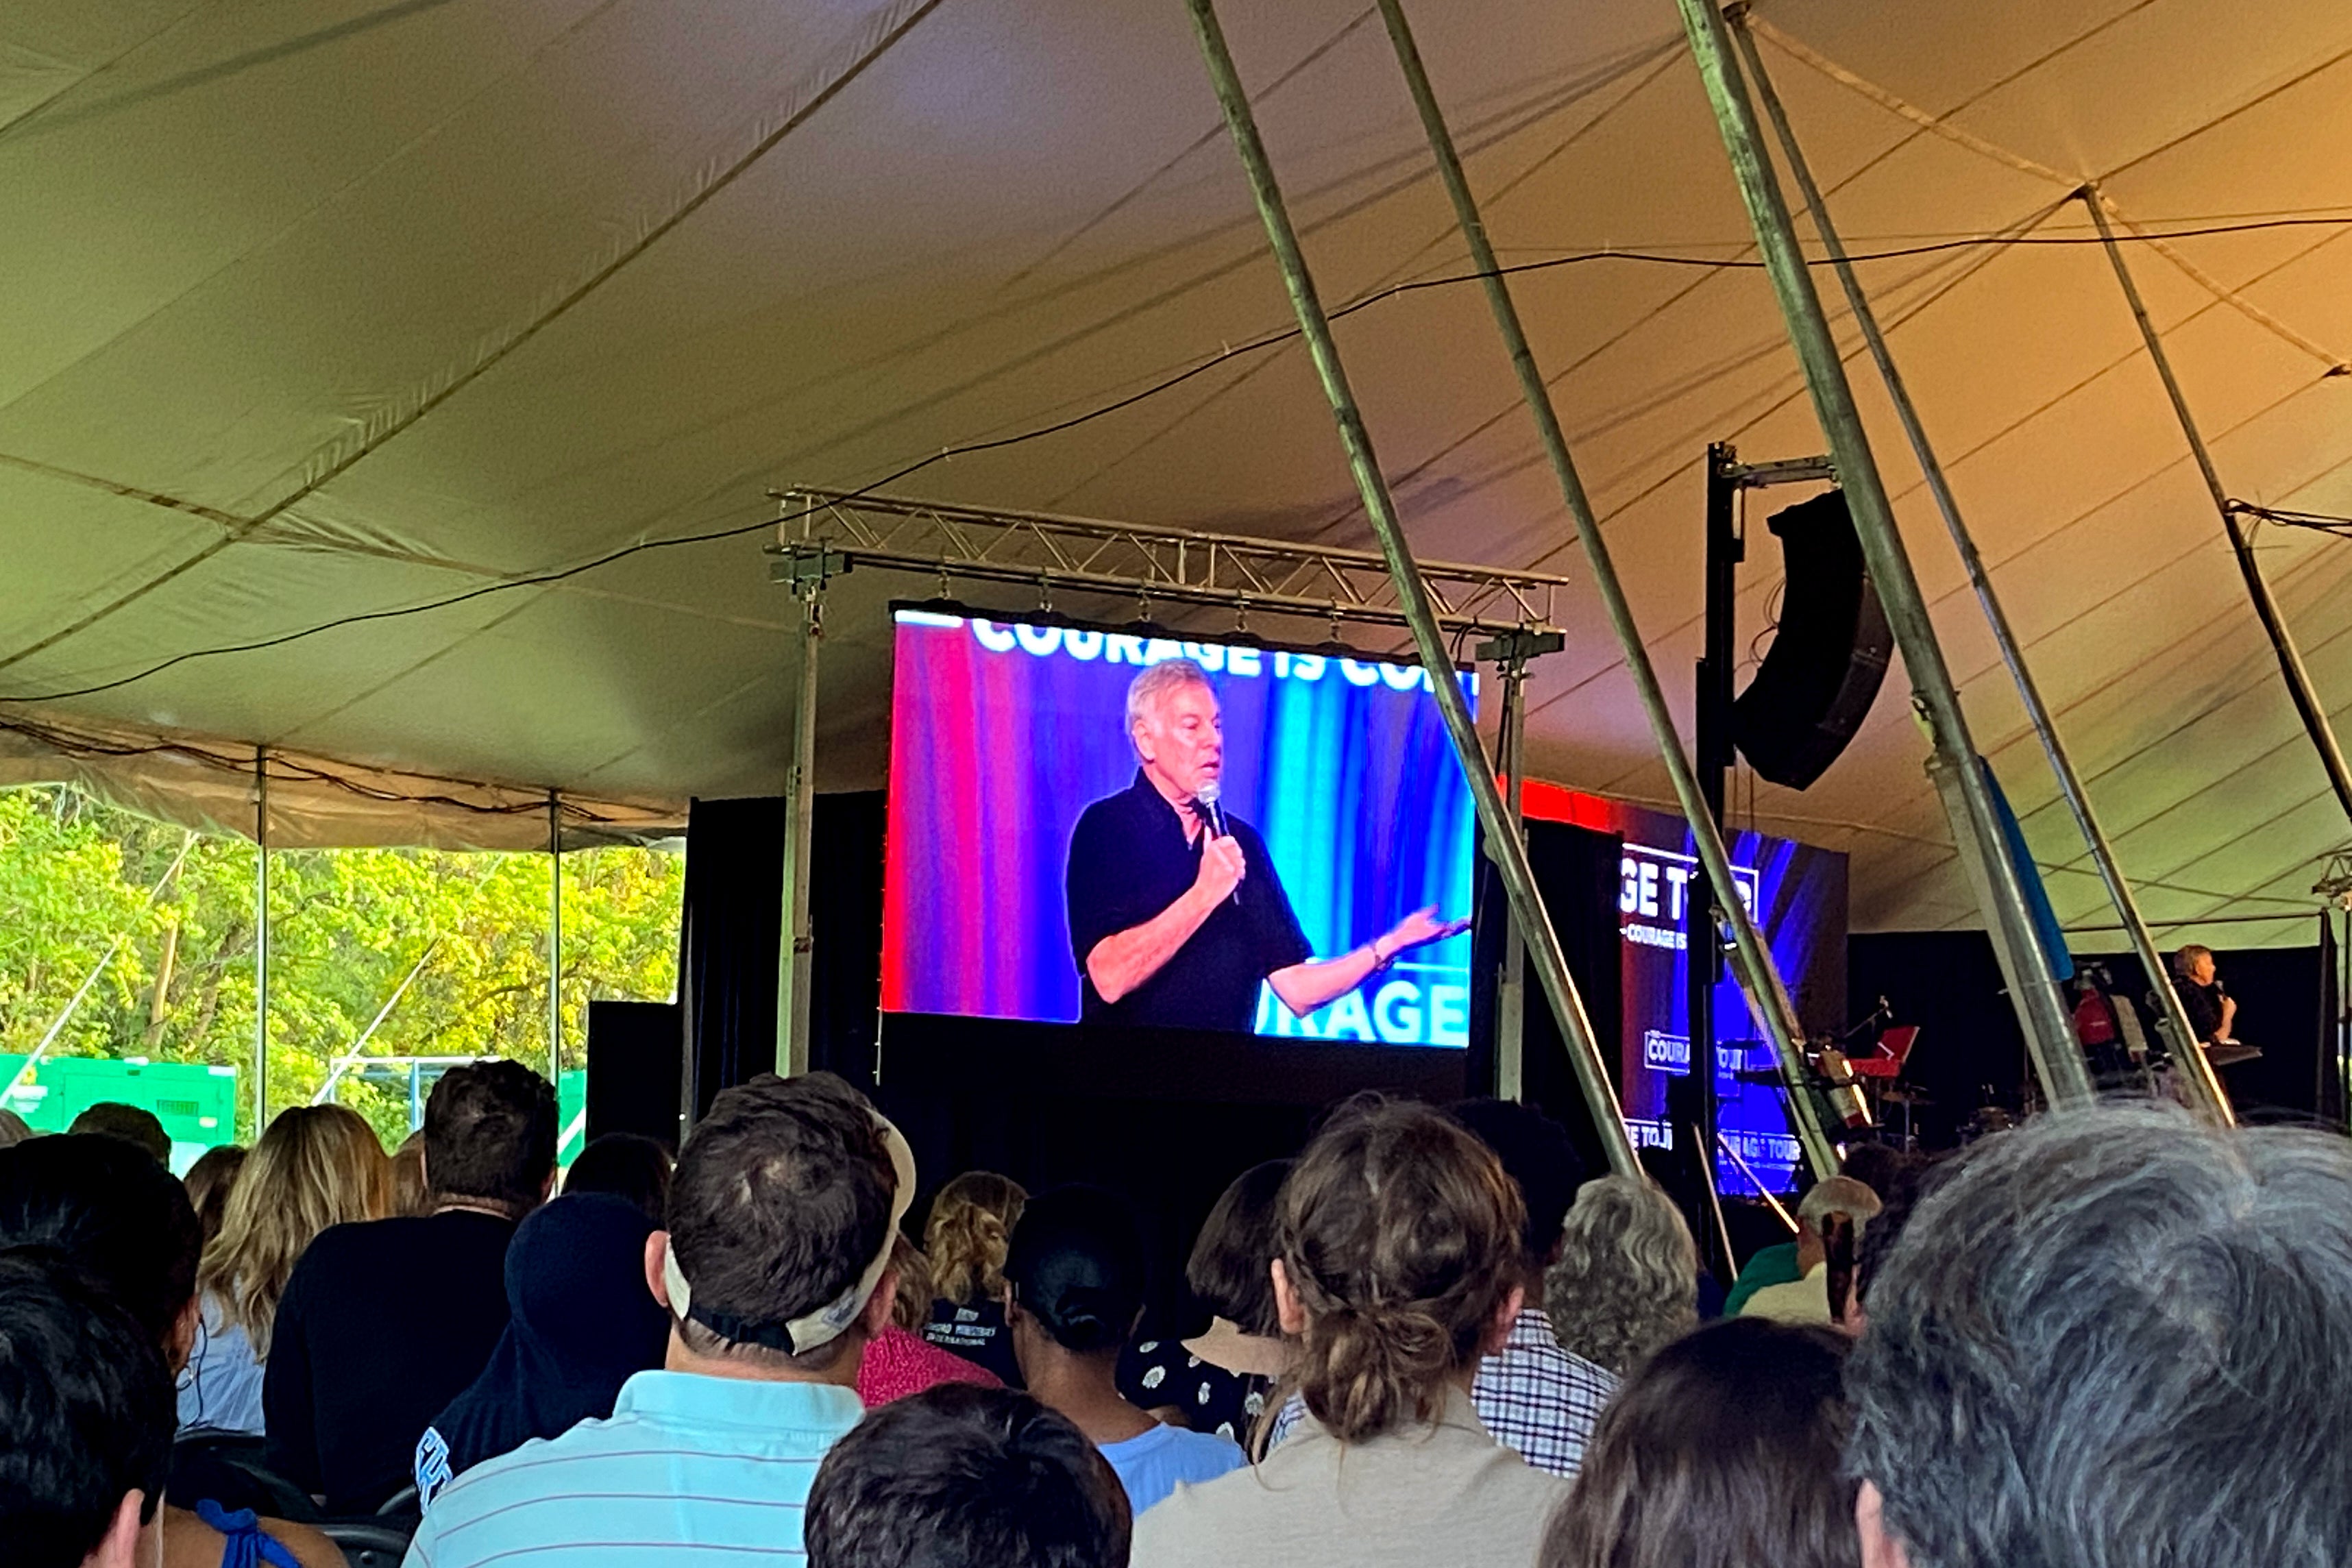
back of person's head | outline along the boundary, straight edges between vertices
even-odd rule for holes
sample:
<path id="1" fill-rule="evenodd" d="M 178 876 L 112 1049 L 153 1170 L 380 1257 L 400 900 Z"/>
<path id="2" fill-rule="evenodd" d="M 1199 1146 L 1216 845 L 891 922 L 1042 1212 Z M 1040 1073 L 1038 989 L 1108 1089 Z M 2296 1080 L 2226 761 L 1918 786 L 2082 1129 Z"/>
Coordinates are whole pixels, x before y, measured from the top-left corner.
<path id="1" fill-rule="evenodd" d="M 1856 1142 L 1847 1150 L 1841 1163 L 1841 1173 L 1867 1186 L 1883 1200 L 1902 1173 L 1923 1163 L 1919 1155 L 1875 1142 Z"/>
<path id="2" fill-rule="evenodd" d="M 425 1176 L 437 1200 L 484 1203 L 519 1216 L 544 1199 L 554 1166 L 559 1115 L 554 1090 L 541 1075 L 514 1061 L 488 1060 L 453 1068 L 437 1081 L 427 1102 L 425 1120 Z"/>
<path id="3" fill-rule="evenodd" d="M 588 1142 L 565 1173 L 562 1189 L 565 1194 L 603 1193 L 635 1204 L 658 1226 L 664 1217 L 674 1163 L 667 1149 L 657 1141 L 645 1135 L 626 1132 L 607 1132 Z"/>
<path id="4" fill-rule="evenodd" d="M 534 1211 L 518 1228 L 505 1256 L 504 1276 L 511 1321 L 565 1368 L 587 1372 L 609 1368 L 620 1375 L 660 1365 L 669 1321 L 645 1288 L 644 1264 L 646 1239 L 656 1227 L 637 1205 L 610 1194 L 569 1194 Z"/>
<path id="5" fill-rule="evenodd" d="M 411 1217 L 429 1215 L 435 1205 L 426 1181 L 425 1164 L 425 1135 L 421 1129 L 412 1132 L 391 1155 L 392 1189 L 391 1215 Z"/>
<path id="6" fill-rule="evenodd" d="M 1273 1338 L 1281 1331 L 1268 1268 L 1275 1254 L 1279 1193 L 1295 1163 L 1288 1159 L 1265 1162 L 1249 1169 L 1229 1184 L 1209 1213 L 1188 1259 L 1184 1277 L 1194 1297 L 1213 1314 L 1233 1322 L 1243 1333 Z"/>
<path id="7" fill-rule="evenodd" d="M 122 1139 L 145 1151 L 157 1163 L 169 1165 L 173 1142 L 158 1118 L 148 1110 L 121 1102 L 98 1102 L 85 1109 L 68 1127 L 68 1132 L 100 1134 Z"/>
<path id="8" fill-rule="evenodd" d="M 1519 1192 L 1487 1145 L 1446 1114 L 1413 1102 L 1371 1100 L 1348 1105 L 1310 1142 L 1282 1189 L 1276 1257 L 1304 1318 L 1297 1363 L 1299 1390 L 1312 1415 L 1342 1441 L 1370 1437 L 1408 1424 L 1433 1422 L 1443 1411 L 1451 1383 L 1483 1353 L 1520 1280 L 1525 1215 Z"/>
<path id="9" fill-rule="evenodd" d="M 20 1115 L 11 1110 L 0 1109 L 0 1148 L 5 1148 L 29 1139 L 35 1135 L 32 1129 Z"/>
<path id="10" fill-rule="evenodd" d="M 927 1258 L 902 1231 L 893 1236 L 890 1264 L 896 1280 L 890 1319 L 898 1328 L 919 1332 L 929 1320 L 932 1304 L 937 1300 L 930 1266 Z"/>
<path id="11" fill-rule="evenodd" d="M 240 1145 L 226 1144 L 208 1149 L 192 1163 L 182 1182 L 197 1214 L 204 1241 L 208 1245 L 219 1233 L 225 1220 L 228 1198 L 248 1152 Z"/>
<path id="12" fill-rule="evenodd" d="M 1013 1230 L 1003 1270 L 1014 1304 L 1061 1348 L 1081 1354 L 1115 1354 L 1131 1332 L 1142 1310 L 1148 1286 L 1146 1247 L 1131 1208 L 1116 1194 L 1098 1188 L 1074 1185 L 1056 1188 L 1029 1199 Z"/>
<path id="13" fill-rule="evenodd" d="M 1101 1453 L 1069 1422 L 1023 1392 L 945 1384 L 876 1409 L 826 1454 L 808 1498 L 803 1535 L 810 1568 L 1126 1568 L 1132 1520 L 1126 1491 Z"/>
<path id="14" fill-rule="evenodd" d="M 1950 1161 L 1931 1162 L 1916 1158 L 1891 1175 L 1879 1213 L 1872 1218 L 1857 1243 L 1853 1292 L 1855 1302 L 1866 1304 L 1875 1278 L 1882 1272 L 1920 1201 L 1950 1169 Z"/>
<path id="15" fill-rule="evenodd" d="M 2210 1131 L 2173 1108 L 2144 1104 L 2053 1114 L 1974 1145 L 1931 1185 L 1871 1288 L 1868 1323 L 1847 1375 L 1857 1410 L 1848 1468 L 1864 1481 L 1864 1535 L 1884 1529 L 1915 1568 L 2075 1563 L 2111 1568 L 2199 1563 L 2322 1564 L 2352 1560 L 2352 1142 L 2334 1134 L 2277 1129 Z"/>
<path id="16" fill-rule="evenodd" d="M 1883 1205 L 1880 1196 L 1865 1184 L 1851 1176 L 1829 1176 L 1811 1186 L 1801 1200 L 1798 1212 L 1800 1225 L 1818 1236 L 1826 1229 L 1826 1222 L 1835 1215 L 1851 1221 L 1858 1231 L 1866 1231 L 1866 1222 L 1877 1215 Z"/>
<path id="17" fill-rule="evenodd" d="M 0 1247 L 43 1247 L 62 1254 L 126 1308 L 151 1343 L 169 1349 L 194 1295 L 202 1241 L 199 1223 L 181 1183 L 142 1151 L 123 1140 L 101 1134 L 38 1138 L 0 1151 Z"/>
<path id="18" fill-rule="evenodd" d="M 223 1227 L 205 1250 L 198 1286 L 218 1300 L 226 1322 L 246 1331 L 256 1359 L 268 1359 L 278 1305 L 299 1258 L 320 1233 L 333 1226 L 381 1218 L 389 1212 L 392 1190 L 390 1163 L 374 1131 L 358 1113 L 340 1104 L 289 1107 L 276 1117 L 257 1142 L 229 1196 Z"/>
<path id="19" fill-rule="evenodd" d="M 95 1280 L 48 1248 L 30 1247 L 0 1253 L 0 1561 L 12 1568 L 79 1568 L 87 1562 L 129 1564 L 140 1527 L 153 1519 L 164 1489 L 176 1413 L 173 1380 L 154 1339 Z"/>
<path id="20" fill-rule="evenodd" d="M 1492 1151 L 1520 1194 L 1524 1208 L 1523 1249 L 1529 1273 L 1540 1271 L 1552 1257 L 1559 1243 L 1565 1216 L 1586 1173 L 1571 1135 L 1562 1124 L 1531 1105 L 1493 1098 L 1476 1098 L 1455 1102 L 1448 1111 Z"/>
<path id="21" fill-rule="evenodd" d="M 1539 1559 L 1540 1568 L 1858 1568 L 1861 1558 L 1854 1518 L 1855 1484 L 1840 1472 L 1841 1453 L 1852 1419 L 1842 1393 L 1841 1373 L 1849 1342 L 1832 1330 L 1741 1317 L 1706 1327 L 1660 1348 L 1622 1384 L 1601 1419 L 1570 1496 L 1553 1518 Z"/>
<path id="22" fill-rule="evenodd" d="M 898 1168 L 904 1143 L 856 1090 L 832 1074 L 815 1073 L 790 1079 L 766 1075 L 721 1092 L 688 1137 L 673 1177 L 667 1216 L 671 1308 L 686 1346 L 700 1354 L 791 1360 L 813 1371 L 829 1366 L 883 1272 L 911 1173 Z"/>
<path id="23" fill-rule="evenodd" d="M 1011 1233 L 1028 1197 L 1020 1184 L 996 1173 L 972 1170 L 951 1179 L 934 1197 L 924 1231 L 922 1248 L 932 1267 L 935 1288 L 941 1298 L 962 1306 L 999 1297 L 1003 1285 L 1002 1268 Z"/>
<path id="24" fill-rule="evenodd" d="M 1558 1259 L 1545 1276 L 1545 1310 L 1561 1346 L 1617 1373 L 1625 1373 L 1653 1351 L 1696 1325 L 1698 1264 L 1695 1241 L 1680 1211 L 1664 1193 L 1647 1180 L 1612 1174 L 1585 1183 L 1568 1214 Z"/>

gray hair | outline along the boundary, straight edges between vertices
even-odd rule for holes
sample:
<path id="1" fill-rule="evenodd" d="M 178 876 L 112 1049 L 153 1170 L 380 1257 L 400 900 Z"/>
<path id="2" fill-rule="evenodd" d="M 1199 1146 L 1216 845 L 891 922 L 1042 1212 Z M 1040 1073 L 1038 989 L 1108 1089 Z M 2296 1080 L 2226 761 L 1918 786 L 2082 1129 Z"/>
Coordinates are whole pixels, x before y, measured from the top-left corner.
<path id="1" fill-rule="evenodd" d="M 1659 1348 L 1696 1326 L 1697 1258 L 1695 1242 L 1681 1212 L 1652 1182 L 1629 1176 L 1611 1175 L 1584 1183 L 1565 1219 L 1558 1260 L 1544 1276 L 1544 1307 L 1556 1337 L 1564 1348 L 1622 1376 Z"/>
<path id="2" fill-rule="evenodd" d="M 1845 1215 L 1853 1221 L 1857 1238 L 1869 1220 L 1876 1216 L 1884 1206 L 1879 1196 L 1868 1184 L 1850 1176 L 1831 1176 L 1814 1184 L 1801 1198 L 1797 1215 L 1801 1225 L 1819 1235 L 1823 1231 L 1823 1221 L 1832 1215 Z"/>
<path id="3" fill-rule="evenodd" d="M 1858 1413 L 1847 1468 L 1880 1489 L 1886 1527 L 1906 1545 L 1913 1568 L 1991 1568 L 2020 1563 L 2140 1568 L 2188 1563 L 2338 1564 L 2352 1559 L 2352 1144 L 2336 1135 L 2282 1129 L 2211 1131 L 2176 1108 L 2148 1104 L 2054 1114 L 1977 1145 L 1919 1205 L 1872 1289 L 1869 1325 L 1846 1373 Z"/>
<path id="4" fill-rule="evenodd" d="M 1205 669 L 1191 658 L 1175 658 L 1150 665 L 1135 677 L 1128 689 L 1125 707 L 1127 731 L 1130 736 L 1141 721 L 1148 706 L 1157 702 L 1162 695 L 1182 685 L 1196 685 L 1214 691 Z"/>
<path id="5" fill-rule="evenodd" d="M 2189 977 L 2194 960 L 2200 958 L 2211 959 L 2214 955 L 2211 949 L 2204 944 L 2189 943 L 2179 948 L 2173 956 L 2173 968 L 2176 974 L 2183 978 Z"/>

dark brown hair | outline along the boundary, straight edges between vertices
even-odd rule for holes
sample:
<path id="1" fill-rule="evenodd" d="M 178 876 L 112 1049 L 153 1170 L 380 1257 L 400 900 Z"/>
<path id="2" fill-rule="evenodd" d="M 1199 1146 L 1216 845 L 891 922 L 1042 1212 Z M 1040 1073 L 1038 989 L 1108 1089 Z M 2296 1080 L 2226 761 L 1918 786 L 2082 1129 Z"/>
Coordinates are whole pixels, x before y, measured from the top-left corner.
<path id="1" fill-rule="evenodd" d="M 1448 1381 L 1475 1363 L 1520 1272 L 1524 1208 L 1518 1192 L 1490 1149 L 1461 1124 L 1426 1105 L 1367 1100 L 1349 1106 L 1310 1143 L 1282 1189 L 1277 1251 L 1307 1317 L 1296 1371 L 1300 1391 L 1312 1415 L 1342 1442 L 1370 1437 L 1408 1424 L 1434 1422 L 1443 1410 Z"/>
<path id="2" fill-rule="evenodd" d="M 424 1127 L 426 1179 L 436 1197 L 473 1200 L 500 1205 L 519 1216 L 541 1203 L 555 1163 L 558 1110 L 555 1092 L 543 1077 L 520 1063 L 508 1060 L 487 1060 L 452 1068 L 438 1080 L 427 1100 Z"/>
<path id="3" fill-rule="evenodd" d="M 247 1150 L 236 1144 L 223 1144 L 208 1150 L 193 1163 L 182 1182 L 197 1214 L 205 1243 L 209 1245 L 220 1231 L 226 1216 L 230 1194 L 247 1157 Z"/>
<path id="4" fill-rule="evenodd" d="M 786 1080 L 768 1074 L 721 1092 L 688 1138 L 672 1178 L 667 1218 L 672 1253 L 691 1288 L 693 1312 L 759 1329 L 778 1328 L 842 1297 L 882 1249 L 888 1232 L 896 1176 L 883 1133 L 863 1097 L 834 1075 L 818 1073 Z M 703 1353 L 763 1354 L 757 1345 L 722 1338 L 701 1322 L 688 1321 L 679 1329 L 688 1346 Z M 835 1341 L 799 1358 L 806 1366 L 828 1365 L 843 1341 Z"/>
<path id="5" fill-rule="evenodd" d="M 1280 1189 L 1295 1163 L 1290 1159 L 1264 1162 L 1244 1173 L 1229 1185 L 1208 1214 L 1186 1263 L 1185 1277 L 1192 1294 L 1213 1314 L 1232 1321 L 1244 1334 L 1273 1338 L 1280 1332 L 1268 1266 L 1275 1255 Z"/>
<path id="6" fill-rule="evenodd" d="M 1842 1475 L 1841 1461 L 1852 1418 L 1841 1387 L 1848 1339 L 1830 1329 L 1742 1317 L 1704 1328 L 1661 1349 L 1626 1380 L 1602 1416 L 1572 1490 L 1550 1522 L 1538 1568 L 1859 1568 L 1860 1550 L 1854 1518 L 1855 1483 Z"/>

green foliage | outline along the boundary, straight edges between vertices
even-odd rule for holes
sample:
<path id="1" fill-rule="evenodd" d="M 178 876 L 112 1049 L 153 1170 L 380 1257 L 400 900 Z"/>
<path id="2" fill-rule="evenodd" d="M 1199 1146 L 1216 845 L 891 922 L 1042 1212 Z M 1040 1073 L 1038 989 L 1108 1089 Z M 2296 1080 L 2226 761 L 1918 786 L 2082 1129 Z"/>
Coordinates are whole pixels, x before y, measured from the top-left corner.
<path id="1" fill-rule="evenodd" d="M 186 841 L 183 831 L 106 806 L 67 788 L 0 791 L 0 1052 L 29 1052 L 118 936 L 122 942 L 51 1054 L 199 1062 L 241 1068 L 237 1141 L 254 1137 L 250 1072 L 255 1034 L 255 846 L 238 839 L 196 838 L 178 873 L 150 906 L 149 895 Z M 547 986 L 551 867 L 548 856 L 377 849 L 282 852 L 270 856 L 269 1107 L 307 1102 L 422 958 L 423 967 L 366 1046 L 367 1056 L 508 1056 L 548 1071 Z M 565 1068 L 584 1064 L 586 1004 L 592 997 L 666 999 L 674 994 L 683 858 L 619 847 L 563 857 L 562 994 Z M 394 1144 L 408 1132 L 406 1088 L 346 1075 L 336 1090 Z"/>

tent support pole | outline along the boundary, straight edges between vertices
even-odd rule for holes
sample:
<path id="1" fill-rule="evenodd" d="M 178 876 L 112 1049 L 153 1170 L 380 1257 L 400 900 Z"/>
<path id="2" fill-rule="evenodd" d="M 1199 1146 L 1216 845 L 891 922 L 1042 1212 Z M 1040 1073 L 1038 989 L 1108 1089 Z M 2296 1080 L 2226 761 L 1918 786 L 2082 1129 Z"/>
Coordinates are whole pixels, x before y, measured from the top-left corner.
<path id="1" fill-rule="evenodd" d="M 822 638 L 823 579 L 821 575 L 796 584 L 802 608 L 794 636 L 799 668 L 789 780 L 789 812 L 784 847 L 784 886 L 777 1010 L 777 1070 L 789 1078 L 809 1071 L 813 937 L 811 926 L 810 877 L 815 771 L 817 681 Z"/>
<path id="2" fill-rule="evenodd" d="M 1929 772 L 1938 781 L 1962 861 L 1979 873 L 1980 902 L 2045 1094 L 2054 1107 L 2088 1105 L 2095 1092 L 2047 952 L 2039 941 L 2022 868 L 2012 854 L 1925 601 L 1902 540 L 1834 342 L 1737 67 L 1725 21 L 1714 0 L 1675 0 L 1704 84 L 1837 471 L 1871 575 L 1899 645 L 1933 752 Z"/>
<path id="3" fill-rule="evenodd" d="M 2085 185 L 2079 195 L 2095 223 L 2150 357 L 2156 366 L 2179 425 L 2220 517 L 2250 597 L 2280 666 L 2288 692 L 2341 807 L 2352 818 L 2352 773 L 2293 637 L 2274 600 L 2239 517 L 2239 510 L 2224 488 L 2209 448 L 2190 412 L 2180 385 L 2114 235 L 2095 185 Z"/>
<path id="4" fill-rule="evenodd" d="M 1532 874 L 1524 843 L 1512 824 L 1438 626 L 1425 581 L 1410 549 L 1254 118 L 1211 0 L 1187 0 L 1192 19 L 1215 92 L 1344 446 L 1357 484 L 1489 843 L 1495 848 L 1510 910 L 1568 1046 L 1572 1068 L 1613 1173 L 1639 1177 L 1641 1168 L 1589 1018 Z"/>
<path id="5" fill-rule="evenodd" d="M 1726 11 L 1747 73 L 1774 129 L 1786 165 L 1802 198 L 1968 576 L 2064 799 L 2160 1005 L 2192 1095 L 2206 1116 L 2224 1126 L 2235 1123 L 2227 1094 L 2194 1042 L 2196 1030 L 2190 1025 L 2127 880 L 2041 693 L 1872 306 L 1851 261 L 1747 23 L 1747 6 L 1739 4 Z"/>
<path id="6" fill-rule="evenodd" d="M 1496 1095 L 1517 1103 L 1525 1098 L 1524 1049 L 1526 944 L 1517 921 L 1507 910 L 1505 915 L 1505 950 L 1496 1003 Z M 1506 803 L 1511 831 L 1525 844 L 1523 773 L 1526 714 L 1526 659 L 1515 652 L 1500 663 L 1502 692 L 1497 751 L 1508 791 Z"/>
<path id="7" fill-rule="evenodd" d="M 549 1058 L 549 1081 L 551 1087 L 560 1087 L 563 1036 L 561 991 L 563 931 L 560 794 L 551 791 L 548 803 L 548 821 L 551 882 L 549 940 L 549 972 L 547 992 L 547 1030 Z"/>
<path id="8" fill-rule="evenodd" d="M 255 900 L 256 927 L 256 984 L 257 995 L 253 1085 L 255 1111 L 254 1136 L 257 1139 L 268 1124 L 268 1060 L 269 988 L 269 805 L 266 747 L 257 747 L 255 753 L 257 871 Z"/>
<path id="9" fill-rule="evenodd" d="M 1688 760 L 1593 510 L 1580 479 L 1547 385 L 1535 359 L 1399 0 L 1378 2 L 1441 175 L 1591 569 L 1711 888 L 1735 894 L 1721 900 L 1741 963 L 1742 978 L 1761 1018 L 1790 1094 L 1792 1123 L 1803 1155 L 1816 1180 L 1836 1173 L 1836 1158 L 1806 1088 L 1811 1074 L 1802 1054 L 1804 1031 L 1754 916 L 1736 895 L 1737 883 L 1719 823 Z M 1714 1058 L 1694 1044 L 1693 1072 L 1707 1072 Z M 1694 947 L 1685 956 L 1695 965 L 1706 956 Z"/>

